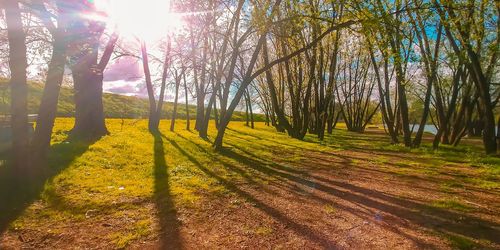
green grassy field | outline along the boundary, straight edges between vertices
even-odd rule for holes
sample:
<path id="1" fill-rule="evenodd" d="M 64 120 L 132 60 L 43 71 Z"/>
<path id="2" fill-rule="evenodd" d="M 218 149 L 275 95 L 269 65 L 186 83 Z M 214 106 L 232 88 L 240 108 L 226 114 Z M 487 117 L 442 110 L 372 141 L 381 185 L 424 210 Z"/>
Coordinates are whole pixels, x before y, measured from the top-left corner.
<path id="1" fill-rule="evenodd" d="M 103 93 L 103 100 L 104 110 L 106 118 L 147 118 L 149 106 L 148 100 L 140 98 L 109 93 Z M 73 97 L 74 93 L 72 88 L 62 87 L 60 93 L 57 114 L 60 117 L 74 117 L 74 102 Z M 30 114 L 37 114 L 43 92 L 43 83 L 30 82 L 29 87 L 28 109 Z M 0 78 L 0 114 L 10 114 L 10 91 L 6 80 Z M 179 101 L 177 113 L 179 119 L 186 119 L 187 115 L 183 96 Z M 163 108 L 163 118 L 170 119 L 173 112 L 173 102 L 165 102 Z M 246 119 L 245 112 L 236 111 L 231 119 L 238 121 L 242 121 Z M 196 117 L 196 105 L 189 105 L 190 118 Z M 254 114 L 255 121 L 264 121 L 265 117 L 261 114 Z"/>
<path id="2" fill-rule="evenodd" d="M 399 145 L 390 145 L 386 136 L 377 132 L 364 134 L 352 133 L 338 128 L 321 143 L 312 135 L 307 135 L 304 141 L 294 140 L 261 123 L 254 129 L 246 127 L 243 122 L 232 122 L 225 138 L 226 149 L 221 153 L 213 152 L 210 141 L 201 140 L 195 132 L 185 130 L 185 120 L 176 124 L 176 132 L 168 132 L 169 122 L 162 122 L 159 134 L 149 134 L 146 120 L 130 120 L 108 119 L 107 124 L 111 134 L 94 143 L 67 141 L 67 132 L 73 124 L 72 118 L 58 118 L 56 124 L 50 156 L 51 177 L 45 183 L 34 202 L 20 205 L 0 243 L 14 248 L 22 246 L 41 247 L 139 247 L 163 240 L 161 235 L 168 234 L 167 239 L 182 239 L 184 248 L 200 246 L 217 249 L 215 242 L 226 236 L 229 243 L 235 236 L 230 233 L 247 235 L 242 241 L 251 246 L 258 246 L 260 242 L 273 242 L 283 247 L 295 240 L 308 240 L 299 232 L 330 224 L 321 221 L 330 216 L 339 216 L 354 224 L 358 219 L 342 214 L 357 208 L 349 203 L 370 206 L 408 221 L 402 226 L 408 230 L 415 225 L 425 228 L 414 237 L 437 247 L 499 247 L 493 236 L 480 238 L 476 234 L 449 229 L 461 226 L 469 230 L 490 233 L 489 224 L 475 225 L 481 221 L 499 223 L 499 207 L 491 199 L 498 201 L 500 186 L 500 158 L 486 157 L 476 145 L 466 145 L 455 148 L 444 146 L 435 153 L 426 142 L 421 149 L 411 150 Z M 282 203 L 276 203 L 269 190 L 294 194 L 293 198 L 283 199 L 283 203 L 295 201 L 301 204 L 311 202 L 310 214 L 325 214 L 319 219 L 302 220 L 289 214 L 295 207 L 280 207 Z M 240 221 L 223 227 L 234 231 L 210 231 L 219 225 L 211 220 L 223 214 L 237 215 L 241 213 Z M 341 182 L 346 181 L 345 186 L 333 189 L 327 181 L 337 179 Z M 436 227 L 425 224 L 442 218 L 444 222 Z M 279 222 L 266 224 L 269 219 L 259 213 L 265 213 Z M 190 234 L 191 229 L 204 235 L 202 240 Z M 356 198 L 345 204 L 338 199 L 352 196 Z M 352 178 L 365 176 L 366 171 L 376 171 L 359 180 Z M 313 246 L 322 242 L 318 239 L 311 238 Z M 400 211 L 390 207 L 411 206 Z M 376 200 L 389 195 L 393 198 L 382 201 Z M 212 125 L 210 134 L 212 139 L 216 132 Z M 32 240 L 18 241 L 18 235 Z M 394 235 L 381 225 L 382 229 L 389 235 Z M 283 229 L 279 225 L 284 223 L 289 226 Z M 332 231 L 324 237 L 334 237 Z M 384 202 L 392 202 L 389 209 Z M 325 235 L 319 228 L 317 233 Z"/>

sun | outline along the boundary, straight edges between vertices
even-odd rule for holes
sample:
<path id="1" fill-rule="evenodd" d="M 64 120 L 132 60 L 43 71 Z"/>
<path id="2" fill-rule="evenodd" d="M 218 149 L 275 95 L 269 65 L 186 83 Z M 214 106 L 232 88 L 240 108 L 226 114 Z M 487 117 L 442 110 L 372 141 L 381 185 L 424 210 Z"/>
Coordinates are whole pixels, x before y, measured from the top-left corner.
<path id="1" fill-rule="evenodd" d="M 171 7 L 170 0 L 96 0 L 95 2 L 98 9 L 103 10 L 108 16 L 107 21 L 109 26 L 113 26 L 117 28 L 123 38 L 138 39 L 147 42 L 154 42 L 166 36 L 171 33 L 177 32 L 183 25 L 182 16 L 171 11 Z"/>

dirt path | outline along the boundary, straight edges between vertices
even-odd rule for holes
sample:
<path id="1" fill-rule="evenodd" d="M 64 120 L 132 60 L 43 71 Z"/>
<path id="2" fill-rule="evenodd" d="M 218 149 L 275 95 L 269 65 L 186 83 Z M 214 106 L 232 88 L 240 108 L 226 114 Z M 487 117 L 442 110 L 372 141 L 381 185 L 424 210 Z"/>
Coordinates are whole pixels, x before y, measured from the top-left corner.
<path id="1" fill-rule="evenodd" d="M 314 160 L 301 162 L 300 171 L 289 171 L 280 165 L 270 166 L 256 170 L 264 174 L 273 176 L 274 180 L 263 186 L 246 183 L 226 183 L 237 195 L 224 199 L 208 199 L 199 214 L 193 215 L 188 213 L 179 229 L 183 248 L 222 248 L 324 249 L 412 249 L 423 248 L 443 249 L 468 247 L 465 237 L 487 240 L 493 242 L 482 245 L 479 240 L 474 246 L 488 248 L 500 248 L 499 213 L 499 194 L 494 192 L 490 193 L 477 192 L 473 190 L 457 190 L 455 194 L 462 196 L 473 207 L 474 212 L 466 213 L 428 206 L 429 202 L 445 195 L 440 193 L 438 180 L 428 180 L 415 176 L 398 176 L 387 170 L 378 169 L 376 163 L 366 162 L 354 164 L 349 159 L 363 158 L 370 159 L 370 155 L 352 152 L 345 152 L 329 155 L 307 152 Z M 145 244 L 157 248 L 171 246 L 168 241 Z M 252 165 L 252 160 L 248 159 L 248 165 Z"/>

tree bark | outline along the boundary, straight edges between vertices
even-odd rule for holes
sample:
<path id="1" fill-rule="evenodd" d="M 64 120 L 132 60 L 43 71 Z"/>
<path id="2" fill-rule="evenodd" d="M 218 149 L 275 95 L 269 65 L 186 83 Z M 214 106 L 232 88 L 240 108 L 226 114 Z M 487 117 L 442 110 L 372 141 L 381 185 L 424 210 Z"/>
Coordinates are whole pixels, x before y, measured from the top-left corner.
<path id="1" fill-rule="evenodd" d="M 442 7 L 437 0 L 434 0 L 435 7 L 438 12 L 440 17 L 444 24 L 445 31 L 457 56 L 461 56 L 461 51 L 455 43 L 455 38 L 452 34 L 450 20 L 456 26 L 458 42 L 459 41 L 469 60 L 465 64 L 467 67 L 478 90 L 479 96 L 479 101 L 483 114 L 482 118 L 484 122 L 483 135 L 483 143 L 486 154 L 495 154 L 497 150 L 497 142 L 495 136 L 495 119 L 490 91 L 490 81 L 481 67 L 480 56 L 474 50 L 469 40 L 467 39 L 468 35 L 460 23 L 455 12 L 451 6 L 446 7 L 446 12 L 449 16 L 450 21 L 447 18 Z M 494 46 L 498 46 L 498 44 L 494 44 Z"/>
<path id="2" fill-rule="evenodd" d="M 105 26 L 101 21 L 95 20 L 90 20 L 80 15 L 81 12 L 96 12 L 94 4 L 73 4 L 70 14 L 77 16 L 68 24 L 68 33 L 66 37 L 70 39 L 68 53 L 70 57 L 70 65 L 73 75 L 75 94 L 75 123 L 71 132 L 72 136 L 92 140 L 100 138 L 108 133 L 105 123 L 104 109 L 102 100 L 103 82 L 103 71 L 108 62 L 117 38 L 111 38 L 105 51 L 101 62 L 98 62 L 98 53 L 100 42 Z"/>
<path id="3" fill-rule="evenodd" d="M 156 126 L 156 119 L 157 121 L 156 114 L 156 102 L 154 94 L 154 91 L 151 78 L 151 73 L 150 73 L 148 56 L 145 42 L 141 42 L 141 49 L 143 68 L 145 76 L 146 82 L 146 88 L 148 93 L 149 103 L 149 113 L 148 128 L 151 132 L 155 132 L 158 130 L 158 126 Z"/>
<path id="4" fill-rule="evenodd" d="M 65 42 L 63 29 L 58 28 L 53 35 L 53 48 L 52 57 L 48 68 L 47 77 L 40 105 L 38 115 L 35 133 L 32 143 L 32 147 L 34 154 L 34 159 L 39 162 L 45 162 L 50 145 L 51 138 L 57 111 L 58 99 L 63 78 L 66 61 L 66 49 L 67 43 Z M 59 26 L 63 25 L 60 21 Z"/>
<path id="5" fill-rule="evenodd" d="M 170 131 L 174 132 L 174 128 L 177 114 L 178 98 L 179 89 L 180 83 L 180 76 L 179 76 L 176 71 L 175 76 L 175 94 L 173 111 L 171 121 L 170 127 Z"/>
<path id="6" fill-rule="evenodd" d="M 28 152 L 29 148 L 28 119 L 27 107 L 28 99 L 27 73 L 26 36 L 24 32 L 19 2 L 15 0 L 4 1 L 9 47 L 9 65 L 11 73 L 10 87 L 11 89 L 11 117 L 12 139 L 12 164 L 15 176 L 21 179 L 25 177 L 33 177 L 33 172 L 29 170 Z"/>
<path id="7" fill-rule="evenodd" d="M 186 130 L 190 131 L 190 115 L 188 99 L 188 90 L 186 78 L 186 74 L 183 74 L 183 80 L 185 93 L 185 100 L 186 118 Z"/>

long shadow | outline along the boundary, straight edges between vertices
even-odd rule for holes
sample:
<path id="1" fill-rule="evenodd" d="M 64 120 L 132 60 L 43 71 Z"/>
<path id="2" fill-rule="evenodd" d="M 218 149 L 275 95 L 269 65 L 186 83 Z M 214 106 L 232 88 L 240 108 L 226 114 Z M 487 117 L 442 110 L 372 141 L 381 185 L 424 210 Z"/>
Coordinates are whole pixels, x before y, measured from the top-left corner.
<path id="1" fill-rule="evenodd" d="M 231 158 L 236 159 L 241 163 L 258 171 L 264 174 L 282 178 L 282 179 L 302 185 L 316 188 L 317 190 L 327 194 L 344 200 L 354 204 L 360 204 L 367 207 L 373 208 L 404 219 L 422 227 L 445 234 L 460 235 L 477 239 L 486 239 L 497 244 L 500 244 L 500 239 L 499 224 L 491 221 L 487 221 L 477 217 L 462 213 L 436 207 L 409 199 L 404 199 L 390 195 L 374 190 L 367 189 L 346 183 L 333 181 L 314 175 L 310 178 L 304 179 L 305 176 L 298 176 L 293 172 L 285 168 L 274 169 L 276 165 L 263 164 L 265 160 L 240 148 L 230 145 L 247 155 L 243 155 L 231 150 L 224 150 L 223 154 Z M 246 133 L 241 131 L 233 130 L 236 133 L 244 134 L 260 140 L 274 141 L 269 139 Z M 245 138 L 241 138 L 236 135 L 231 135 L 243 140 L 248 140 Z M 386 150 L 375 150 L 386 153 Z M 345 209 L 355 213 L 360 212 Z M 354 150 L 359 147 L 353 145 Z M 397 230 L 395 227 L 390 230 Z M 344 157 L 351 158 L 349 155 Z"/>
<path id="2" fill-rule="evenodd" d="M 265 163 L 265 160 L 252 154 L 248 156 L 232 151 L 234 150 L 225 149 L 221 153 L 226 156 L 235 159 L 248 168 L 254 169 L 261 173 L 271 176 L 281 178 L 281 184 L 283 188 L 288 183 L 294 183 L 300 186 L 304 186 L 308 188 L 316 189 L 331 196 L 343 199 L 353 204 L 359 204 L 366 205 L 365 203 L 347 199 L 343 196 L 350 196 L 349 192 L 336 189 L 322 184 L 322 183 L 314 181 L 310 173 L 300 172 L 298 177 L 296 172 L 292 171 L 288 168 L 276 168 L 275 164 L 271 165 Z M 313 199 L 323 204 L 333 204 L 335 207 L 352 214 L 366 221 L 371 221 L 412 241 L 420 248 L 424 248 L 428 249 L 433 247 L 433 246 L 424 242 L 417 238 L 402 231 L 394 225 L 387 225 L 379 221 L 373 221 L 373 214 L 352 206 L 344 205 L 332 199 L 322 197 L 312 193 L 307 196 L 308 199 Z M 289 190 L 299 194 L 301 194 L 294 190 Z M 231 146 L 241 151 L 238 147 Z M 372 199 L 366 199 L 371 203 Z"/>
<path id="3" fill-rule="evenodd" d="M 189 139 L 183 136 L 182 134 L 176 133 L 177 136 L 189 143 L 208 156 L 215 158 L 227 169 L 233 171 L 237 173 L 250 183 L 255 185 L 259 185 L 262 189 L 263 188 L 261 184 L 260 184 L 251 176 L 245 171 L 228 162 L 225 161 L 217 157 L 217 154 L 211 152 L 205 148 Z"/>
<path id="4" fill-rule="evenodd" d="M 336 181 L 331 179 L 320 179 L 316 176 L 311 179 L 305 179 L 301 176 L 297 176 L 282 170 L 277 170 L 262 164 L 257 160 L 238 153 L 231 150 L 226 150 L 221 153 L 227 156 L 236 159 L 240 162 L 264 174 L 272 175 L 313 188 L 324 193 L 347 201 L 354 204 L 361 204 L 405 219 L 423 227 L 445 233 L 449 232 L 477 239 L 486 239 L 497 244 L 500 243 L 500 233 L 495 228 L 500 228 L 500 224 L 465 214 L 451 211 L 416 202 L 408 199 L 404 199 L 382 193 L 378 191 L 364 188 L 350 184 Z M 321 182 L 317 181 L 313 180 L 318 178 Z"/>
<path id="5" fill-rule="evenodd" d="M 242 147 L 230 142 L 226 142 L 226 144 L 244 153 L 254 159 L 259 159 L 264 165 L 281 170 L 297 174 L 304 174 L 305 170 L 297 170 L 268 159 L 264 159 L 260 156 L 247 150 Z M 340 159 L 341 162 L 335 162 L 336 164 L 340 164 L 346 166 L 351 165 L 353 160 L 359 160 L 366 161 L 367 158 L 352 156 L 347 156 L 331 152 L 322 152 L 318 151 L 318 153 L 328 157 L 334 157 Z M 323 158 L 318 159 L 314 158 L 306 158 L 301 160 L 301 164 L 310 165 L 308 169 L 320 169 L 331 166 L 332 162 L 327 161 Z M 417 180 L 421 182 L 440 183 L 445 179 L 433 176 L 427 176 L 423 177 L 416 175 L 405 175 L 403 177 Z M 397 173 L 390 171 L 384 171 L 374 168 L 365 168 L 358 165 L 356 168 L 368 171 L 379 172 L 385 174 L 395 175 Z M 489 191 L 478 189 L 472 186 L 468 186 L 467 189 L 490 194 L 497 194 Z M 436 192 L 436 189 L 431 189 L 424 186 L 419 186 L 418 189 L 427 190 L 432 192 Z M 444 172 L 440 173 L 440 175 L 447 175 L 451 177 L 461 177 L 459 176 Z M 261 150 L 267 149 L 259 145 L 254 145 L 254 148 Z M 233 134 L 232 137 L 243 141 L 247 141 Z M 387 162 L 385 164 L 393 167 L 397 165 L 393 164 L 395 163 Z M 370 153 L 364 149 L 360 149 L 361 152 Z M 379 154 L 381 155 L 395 156 L 392 154 Z M 407 158 L 395 155 L 398 157 L 406 159 Z M 316 176 L 315 174 L 310 176 Z"/>
<path id="6" fill-rule="evenodd" d="M 261 210 L 290 228 L 296 233 L 310 240 L 319 244 L 326 249 L 334 249 L 338 248 L 337 244 L 328 239 L 323 235 L 319 234 L 312 229 L 305 225 L 300 224 L 294 221 L 278 210 L 262 202 L 247 192 L 243 190 L 233 183 L 215 173 L 204 166 L 193 156 L 183 149 L 173 140 L 166 138 L 171 144 L 174 147 L 190 161 L 203 172 L 209 176 L 215 179 L 220 183 L 233 192 L 244 198 L 248 201 L 255 204 Z"/>
<path id="7" fill-rule="evenodd" d="M 179 233 L 179 222 L 177 219 L 177 213 L 170 191 L 168 168 L 165 158 L 165 153 L 162 136 L 163 136 L 160 132 L 152 133 L 154 137 L 154 198 L 158 213 L 161 231 L 160 238 L 160 245 L 161 249 L 181 249 L 182 244 Z"/>
<path id="8" fill-rule="evenodd" d="M 295 171 L 288 167 L 284 168 L 278 167 L 274 164 L 268 165 L 266 161 L 254 154 L 249 155 L 250 157 L 235 153 L 228 149 L 224 149 L 221 153 L 227 157 L 238 160 L 245 168 L 253 169 L 267 176 L 280 177 L 280 180 L 275 182 L 277 188 L 287 188 L 291 191 L 299 195 L 296 199 L 304 199 L 300 197 L 302 189 L 295 189 L 292 187 L 304 186 L 308 188 L 318 189 L 324 192 L 326 186 L 307 179 L 310 175 L 303 171 Z M 254 203 L 261 209 L 271 216 L 279 220 L 283 223 L 292 223 L 292 228 L 295 232 L 303 235 L 317 243 L 317 239 L 310 237 L 311 229 L 308 227 L 300 224 L 287 217 L 283 218 L 279 210 L 273 208 L 271 209 L 261 202 L 256 201 L 253 197 L 248 198 L 248 193 L 237 188 L 235 184 L 228 181 L 223 182 L 217 176 L 205 171 L 210 171 L 205 168 L 204 172 L 215 178 L 228 187 L 234 192 Z M 334 200 L 326 198 L 311 193 L 305 198 L 308 199 L 313 199 L 323 204 L 333 204 L 335 207 L 348 212 L 366 221 L 373 220 L 373 214 L 354 207 L 341 204 Z M 373 222 L 378 224 L 412 241 L 420 248 L 431 249 L 432 245 L 427 244 L 419 239 L 402 231 L 394 225 L 386 225 L 378 221 Z M 313 237 L 320 237 L 322 246 L 326 248 L 331 248 L 333 243 L 327 239 L 321 238 L 321 235 L 316 235 Z M 185 154 L 191 161 L 200 167 L 201 165 L 191 156 Z M 242 149 L 229 144 L 232 147 L 242 151 Z M 347 195 L 347 192 L 343 192 L 342 195 Z M 301 176 L 296 176 L 293 174 L 301 174 Z M 337 190 L 333 189 L 337 192 L 342 192 Z M 193 142 L 196 146 L 201 147 Z"/>
<path id="9" fill-rule="evenodd" d="M 275 168 L 285 171 L 297 174 L 306 174 L 306 172 L 302 170 L 293 168 L 292 167 L 281 164 L 270 159 L 265 160 L 260 156 L 242 147 L 235 143 L 227 142 L 226 143 L 226 144 L 246 154 L 255 159 L 260 159 L 264 165 L 265 164 L 271 165 Z M 264 148 L 260 147 L 259 149 L 263 150 Z M 256 148 L 258 147 L 257 145 Z"/>
<path id="10" fill-rule="evenodd" d="M 416 225 L 447 235 L 461 235 L 477 239 L 485 239 L 498 244 L 500 238 L 497 229 L 500 225 L 494 222 L 484 220 L 480 218 L 462 213 L 439 208 L 420 202 L 409 199 L 400 198 L 383 192 L 364 188 L 347 183 L 336 181 L 329 178 L 323 178 L 317 175 L 308 175 L 290 168 L 285 168 L 275 164 L 268 164 L 267 160 L 234 144 L 231 147 L 245 154 L 244 155 L 234 151 L 226 149 L 222 151 L 223 155 L 236 160 L 242 164 L 263 174 L 280 178 L 283 184 L 290 182 L 300 185 L 314 188 L 321 192 L 333 197 L 335 197 L 353 204 L 358 204 L 381 211 L 394 216 L 410 221 Z M 407 227 L 407 225 L 396 223 L 393 225 L 382 224 L 380 225 L 403 236 L 410 239 L 422 247 L 433 247 L 420 240 L 404 233 L 396 226 Z M 344 206 L 336 203 L 337 206 L 364 219 L 369 219 L 371 215 L 365 214 L 349 206 Z M 344 156 L 347 161 L 348 156 Z M 195 159 L 189 159 L 194 162 Z"/>
<path id="11" fill-rule="evenodd" d="M 87 151 L 90 145 L 94 144 L 97 140 L 91 141 L 84 141 L 69 137 L 64 141 L 51 146 L 47 162 L 40 162 L 36 167 L 44 169 L 43 173 L 33 179 L 27 180 L 28 179 L 20 180 L 14 176 L 13 171 L 7 166 L 0 171 L 0 235 L 6 232 L 10 224 L 20 216 L 24 210 L 40 197 L 46 182 L 51 180 L 70 165 L 73 161 Z"/>
<path id="12" fill-rule="evenodd" d="M 235 172 L 245 179 L 249 183 L 258 186 L 260 190 L 264 192 L 269 193 L 273 195 L 279 195 L 274 192 L 255 179 L 259 179 L 268 183 L 267 185 L 279 185 L 283 186 L 284 184 L 261 175 L 257 175 L 252 172 L 248 172 L 248 170 L 253 170 L 250 168 L 244 169 L 223 159 L 222 157 L 218 157 L 219 154 L 208 150 L 204 147 L 187 138 L 181 134 L 176 133 L 176 135 L 187 142 L 195 147 L 201 152 L 211 157 L 216 158 L 218 162 L 222 164 L 227 170 Z M 231 145 L 227 143 L 227 141 L 226 144 Z"/>

